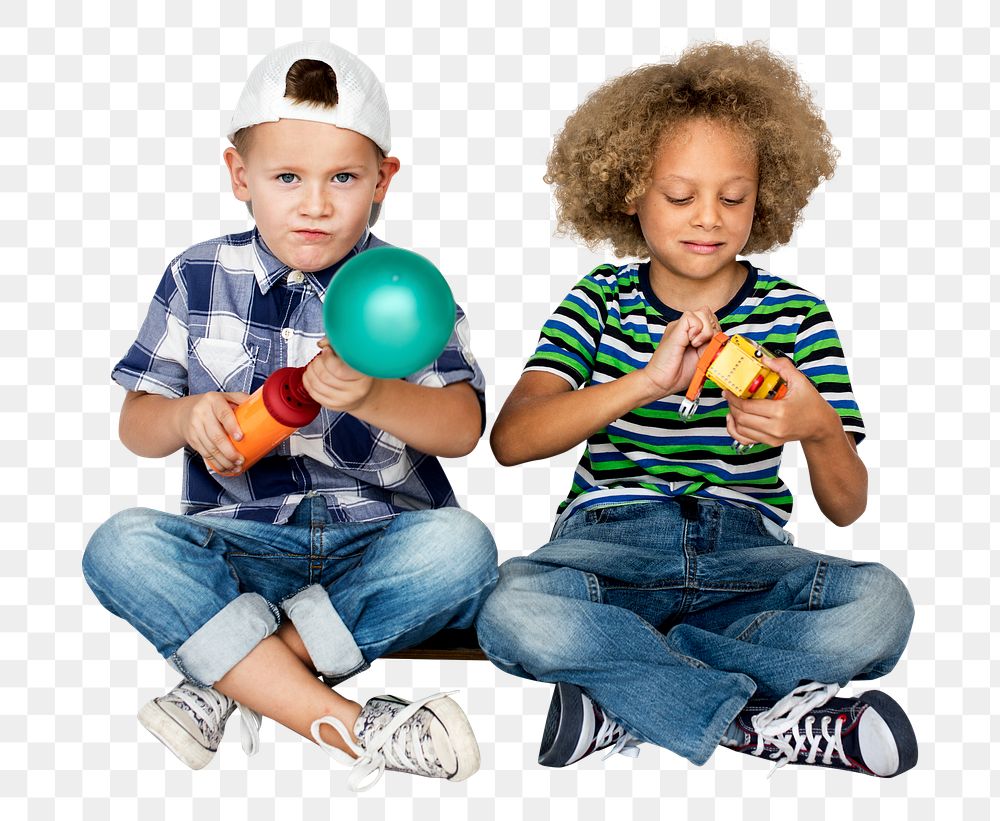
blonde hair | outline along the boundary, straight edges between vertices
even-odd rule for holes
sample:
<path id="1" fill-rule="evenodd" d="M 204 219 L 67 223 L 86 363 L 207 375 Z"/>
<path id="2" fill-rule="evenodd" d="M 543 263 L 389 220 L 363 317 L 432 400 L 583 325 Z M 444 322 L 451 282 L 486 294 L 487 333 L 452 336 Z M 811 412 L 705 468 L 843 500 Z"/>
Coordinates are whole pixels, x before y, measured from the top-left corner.
<path id="1" fill-rule="evenodd" d="M 761 252 L 788 241 L 811 194 L 821 180 L 832 177 L 838 153 L 809 90 L 792 66 L 777 57 L 760 43 L 735 46 L 711 42 L 686 49 L 675 63 L 647 65 L 599 87 L 567 120 L 549 155 L 545 181 L 554 186 L 560 232 L 575 234 L 590 246 L 609 241 L 619 256 L 647 257 L 649 251 L 636 216 L 623 211 L 646 192 L 657 147 L 693 118 L 703 118 L 728 127 L 748 141 L 757 158 L 759 181 L 752 229 L 742 254 Z"/>

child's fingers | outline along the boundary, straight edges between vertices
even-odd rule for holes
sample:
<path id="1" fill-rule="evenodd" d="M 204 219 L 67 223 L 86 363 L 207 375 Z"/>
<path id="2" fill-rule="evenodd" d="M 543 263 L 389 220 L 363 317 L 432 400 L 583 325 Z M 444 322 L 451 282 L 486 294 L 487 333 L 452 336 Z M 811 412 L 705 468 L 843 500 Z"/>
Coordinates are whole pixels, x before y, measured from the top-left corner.
<path id="1" fill-rule="evenodd" d="M 785 379 L 792 374 L 800 372 L 789 358 L 782 356 L 771 357 L 766 355 L 762 359 L 762 364 L 766 367 L 777 373 Z"/>
<path id="2" fill-rule="evenodd" d="M 241 456 L 233 457 L 228 457 L 224 455 L 223 449 L 213 442 L 207 445 L 205 449 L 201 454 L 211 467 L 221 474 L 237 473 L 242 469 L 243 459 Z"/>
<path id="3" fill-rule="evenodd" d="M 726 418 L 726 426 L 727 432 L 734 440 L 743 444 L 752 444 L 752 442 L 741 430 L 733 414 L 729 413 Z"/>
<path id="4" fill-rule="evenodd" d="M 244 459 L 229 438 L 243 438 L 231 403 L 241 403 L 250 397 L 242 392 L 211 392 L 200 395 L 190 407 L 187 415 L 183 421 L 183 429 L 185 440 L 192 449 L 203 457 L 212 469 L 222 473 L 230 471 Z"/>
<path id="5" fill-rule="evenodd" d="M 690 338 L 691 343 L 696 347 L 706 344 L 717 333 L 721 330 L 718 320 L 714 312 L 707 305 L 691 313 L 694 320 Z"/>
<path id="6" fill-rule="evenodd" d="M 328 374 L 338 380 L 349 382 L 369 378 L 353 368 L 339 356 L 332 348 L 328 348 L 321 351 L 320 357 Z"/>
<path id="7" fill-rule="evenodd" d="M 206 428 L 201 437 L 204 450 L 199 451 L 206 459 L 210 459 L 219 468 L 220 472 L 229 472 L 243 464 L 243 457 L 235 447 L 225 429 L 218 422 L 214 427 Z"/>
<path id="8" fill-rule="evenodd" d="M 723 396 L 729 404 L 731 412 L 735 414 L 741 422 L 756 417 L 760 420 L 771 419 L 780 414 L 781 408 L 774 404 L 774 400 L 762 399 L 740 399 L 727 390 L 723 390 Z"/>
<path id="9" fill-rule="evenodd" d="M 216 468 L 218 473 L 228 473 L 234 471 L 237 467 L 237 462 L 235 458 L 227 457 L 221 448 L 215 443 L 210 441 L 205 444 L 200 452 L 202 456 Z"/>
<path id="10" fill-rule="evenodd" d="M 764 439 L 755 435 L 749 430 L 739 424 L 732 413 L 726 416 L 726 426 L 728 434 L 733 438 L 734 442 L 751 447 Z"/>
<path id="11" fill-rule="evenodd" d="M 773 420 L 763 418 L 745 414 L 731 414 L 727 419 L 727 430 L 732 434 L 734 439 L 744 444 L 765 444 L 771 446 L 779 446 L 789 440 L 780 424 L 776 426 Z M 730 428 L 730 418 L 733 422 Z M 754 400 L 758 401 L 771 401 L 769 400 Z"/>
<path id="12" fill-rule="evenodd" d="M 194 450 L 208 463 L 211 468 L 217 472 L 223 472 L 227 470 L 231 467 L 226 461 L 222 455 L 212 444 L 210 440 L 204 432 L 200 430 L 193 435 L 189 443 Z"/>
<path id="13" fill-rule="evenodd" d="M 240 441 L 243 436 L 231 404 L 234 396 L 237 400 L 237 404 L 241 404 L 246 399 L 240 399 L 240 397 L 250 398 L 245 394 L 239 393 L 227 393 L 225 396 L 227 401 L 224 406 L 220 406 L 217 411 L 217 418 L 229 438 L 235 441 Z"/>

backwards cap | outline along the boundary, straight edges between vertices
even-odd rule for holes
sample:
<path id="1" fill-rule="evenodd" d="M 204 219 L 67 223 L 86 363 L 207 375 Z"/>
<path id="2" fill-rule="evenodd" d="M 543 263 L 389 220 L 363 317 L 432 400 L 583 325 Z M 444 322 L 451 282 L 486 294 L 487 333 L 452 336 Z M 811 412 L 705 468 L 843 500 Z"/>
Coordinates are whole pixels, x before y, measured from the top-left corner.
<path id="1" fill-rule="evenodd" d="M 284 118 L 325 123 L 357 132 L 369 138 L 387 155 L 390 150 L 390 132 L 388 103 L 383 87 L 369 67 L 353 54 L 334 44 L 321 42 L 300 42 L 277 49 L 266 56 L 251 72 L 234 112 L 227 137 L 231 142 L 236 132 L 243 128 Z M 332 107 L 303 104 L 285 97 L 286 76 L 292 65 L 300 59 L 320 60 L 332 68 L 336 76 L 338 103 Z"/>

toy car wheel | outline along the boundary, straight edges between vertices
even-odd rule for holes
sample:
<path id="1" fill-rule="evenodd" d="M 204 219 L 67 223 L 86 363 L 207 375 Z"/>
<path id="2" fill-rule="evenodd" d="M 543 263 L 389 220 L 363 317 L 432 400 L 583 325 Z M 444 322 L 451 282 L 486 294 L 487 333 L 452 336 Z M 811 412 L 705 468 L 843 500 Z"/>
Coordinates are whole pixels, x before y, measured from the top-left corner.
<path id="1" fill-rule="evenodd" d="M 682 401 L 678 410 L 678 415 L 683 419 L 689 419 L 693 414 L 698 405 L 698 400 L 691 400 L 685 397 Z"/>

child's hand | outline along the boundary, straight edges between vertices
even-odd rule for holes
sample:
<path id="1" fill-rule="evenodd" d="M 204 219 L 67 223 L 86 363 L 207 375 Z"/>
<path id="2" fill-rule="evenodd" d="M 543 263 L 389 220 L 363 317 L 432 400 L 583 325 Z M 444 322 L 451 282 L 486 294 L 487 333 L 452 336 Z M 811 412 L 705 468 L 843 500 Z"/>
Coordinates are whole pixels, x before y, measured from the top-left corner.
<path id="1" fill-rule="evenodd" d="M 721 329 L 715 314 L 707 306 L 695 311 L 684 312 L 681 317 L 668 325 L 660 342 L 643 372 L 654 385 L 659 398 L 684 391 L 692 378 L 700 355 L 700 351 Z"/>
<path id="2" fill-rule="evenodd" d="M 787 393 L 780 399 L 740 399 L 728 391 L 723 391 L 723 396 L 729 403 L 730 410 L 726 420 L 728 433 L 740 443 L 750 445 L 757 443 L 778 446 L 791 441 L 819 441 L 831 436 L 842 435 L 843 428 L 836 410 L 824 399 L 810 380 L 787 359 L 764 357 L 763 364 L 780 375 L 788 385 Z"/>
<path id="3" fill-rule="evenodd" d="M 247 400 L 249 395 L 242 392 L 211 392 L 191 397 L 185 413 L 181 415 L 179 422 L 181 434 L 185 442 L 203 457 L 210 468 L 216 472 L 226 474 L 239 472 L 244 460 L 230 439 L 238 441 L 242 438 L 242 432 L 237 423 L 233 408 Z"/>
<path id="4" fill-rule="evenodd" d="M 318 344 L 322 351 L 308 364 L 303 375 L 303 384 L 313 399 L 329 410 L 348 412 L 355 411 L 362 406 L 371 394 L 376 383 L 376 379 L 354 370 L 333 351 L 328 340 L 324 337 Z"/>

